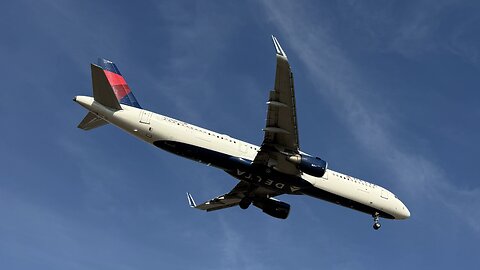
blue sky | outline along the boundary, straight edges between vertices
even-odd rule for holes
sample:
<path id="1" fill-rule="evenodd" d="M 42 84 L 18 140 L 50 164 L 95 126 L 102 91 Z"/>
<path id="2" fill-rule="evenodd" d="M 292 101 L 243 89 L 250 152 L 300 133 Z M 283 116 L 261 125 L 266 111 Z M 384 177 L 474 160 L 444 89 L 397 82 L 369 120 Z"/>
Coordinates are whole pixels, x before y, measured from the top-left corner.
<path id="1" fill-rule="evenodd" d="M 480 186 L 478 176 L 480 97 L 480 4 L 474 1 L 264 1 L 156 1 L 47 1 L 21 0 L 1 3 L 0 34 L 1 113 L 2 139 L 0 143 L 0 269 L 200 269 L 320 269 L 368 269 L 372 267 L 445 269 L 479 266 L 478 243 L 480 239 Z M 103 56 L 116 62 L 142 106 L 157 112 L 257 144 L 262 140 L 267 94 L 273 85 L 275 60 L 270 34 L 277 36 L 289 57 L 295 77 L 301 146 L 303 150 L 326 159 L 332 168 L 379 184 L 395 192 L 409 207 L 413 217 L 405 221 L 383 221 L 381 231 L 372 231 L 370 216 L 302 196 L 281 196 L 293 206 L 288 220 L 275 220 L 253 208 L 246 211 L 235 209 L 209 213 L 191 210 L 186 204 L 185 191 L 191 191 L 199 202 L 227 192 L 236 181 L 223 172 L 162 152 L 108 125 L 87 133 L 75 127 L 85 114 L 84 109 L 72 102 L 72 96 L 91 94 L 90 63 Z"/>

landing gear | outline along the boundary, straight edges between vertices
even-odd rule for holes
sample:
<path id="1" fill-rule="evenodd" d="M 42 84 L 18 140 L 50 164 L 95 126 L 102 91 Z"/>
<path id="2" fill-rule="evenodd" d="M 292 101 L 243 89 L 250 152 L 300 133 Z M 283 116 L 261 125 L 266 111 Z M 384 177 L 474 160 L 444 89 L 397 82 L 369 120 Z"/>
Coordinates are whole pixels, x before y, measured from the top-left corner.
<path id="1" fill-rule="evenodd" d="M 240 208 L 243 209 L 247 209 L 250 205 L 252 202 L 253 201 L 249 198 L 246 197 L 242 199 L 239 203 Z"/>
<path id="2" fill-rule="evenodd" d="M 373 228 L 375 230 L 376 230 L 380 229 L 381 225 L 379 222 L 379 215 L 380 214 L 377 213 L 373 214 L 374 221 Z"/>

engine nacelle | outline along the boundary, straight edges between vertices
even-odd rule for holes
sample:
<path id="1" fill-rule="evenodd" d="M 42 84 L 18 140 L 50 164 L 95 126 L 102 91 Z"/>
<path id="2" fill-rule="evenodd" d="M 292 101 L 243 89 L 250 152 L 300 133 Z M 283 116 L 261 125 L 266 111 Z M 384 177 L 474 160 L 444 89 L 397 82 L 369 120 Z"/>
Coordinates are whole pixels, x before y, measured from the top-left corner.
<path id="1" fill-rule="evenodd" d="M 295 155 L 287 158 L 290 162 L 297 164 L 298 164 L 298 168 L 303 172 L 310 175 L 317 177 L 321 177 L 325 174 L 327 167 L 327 162 L 317 157 L 315 157 L 304 155 Z"/>
<path id="2" fill-rule="evenodd" d="M 284 202 L 276 200 L 270 198 L 265 200 L 255 201 L 254 200 L 253 205 L 261 209 L 265 213 L 273 217 L 281 219 L 285 219 L 288 217 L 290 209 L 290 205 Z"/>

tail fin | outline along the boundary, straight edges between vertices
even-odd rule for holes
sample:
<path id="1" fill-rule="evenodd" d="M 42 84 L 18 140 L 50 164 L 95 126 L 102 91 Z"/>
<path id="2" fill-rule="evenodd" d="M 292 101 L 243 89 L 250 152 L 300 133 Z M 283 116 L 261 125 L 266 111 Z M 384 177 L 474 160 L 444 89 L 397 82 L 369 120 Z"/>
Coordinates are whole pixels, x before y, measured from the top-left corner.
<path id="1" fill-rule="evenodd" d="M 93 89 L 93 96 L 95 101 L 103 105 L 114 109 L 121 110 L 122 108 L 119 104 L 123 104 L 139 108 L 141 108 L 125 80 L 114 63 L 106 59 L 98 58 L 98 65 L 91 64 L 92 83 Z M 90 130 L 109 123 L 93 114 L 94 113 L 89 112 L 78 126 L 78 128 L 85 130 Z"/>
<path id="2" fill-rule="evenodd" d="M 98 66 L 102 68 L 105 75 L 119 103 L 131 106 L 138 108 L 141 108 L 133 93 L 122 75 L 116 66 L 113 62 L 102 58 L 98 58 Z"/>
<path id="3" fill-rule="evenodd" d="M 95 101 L 103 105 L 114 109 L 121 110 L 122 109 L 111 85 L 103 69 L 97 65 L 91 64 L 92 87 L 93 89 L 93 97 Z"/>

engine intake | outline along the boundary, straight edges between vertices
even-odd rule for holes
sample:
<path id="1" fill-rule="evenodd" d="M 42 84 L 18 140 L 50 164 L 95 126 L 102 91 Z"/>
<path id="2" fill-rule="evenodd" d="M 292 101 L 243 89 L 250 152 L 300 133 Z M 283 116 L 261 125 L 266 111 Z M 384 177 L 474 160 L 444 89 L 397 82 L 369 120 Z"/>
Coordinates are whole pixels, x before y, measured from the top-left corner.
<path id="1" fill-rule="evenodd" d="M 298 164 L 298 168 L 303 172 L 310 175 L 317 177 L 321 177 L 325 174 L 327 167 L 327 162 L 323 160 L 318 157 L 315 157 L 303 155 L 294 155 L 289 157 L 286 159 L 295 164 Z"/>
<path id="2" fill-rule="evenodd" d="M 261 209 L 265 213 L 273 217 L 281 219 L 285 219 L 288 217 L 290 209 L 290 205 L 284 202 L 276 200 L 270 198 L 265 200 L 255 201 L 254 200 L 253 205 Z"/>

